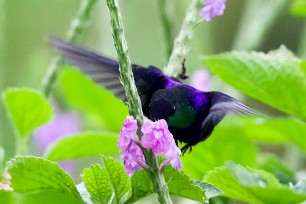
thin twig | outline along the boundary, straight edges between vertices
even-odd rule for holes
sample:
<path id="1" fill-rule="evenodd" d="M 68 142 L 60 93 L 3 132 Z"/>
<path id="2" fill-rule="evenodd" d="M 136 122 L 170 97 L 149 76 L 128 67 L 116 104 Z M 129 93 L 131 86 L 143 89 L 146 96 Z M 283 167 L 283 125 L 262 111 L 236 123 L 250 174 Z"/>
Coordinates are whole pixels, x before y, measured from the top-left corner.
<path id="1" fill-rule="evenodd" d="M 203 5 L 203 0 L 192 0 L 192 1 L 188 8 L 186 12 L 186 15 L 183 21 L 181 29 L 179 34 L 175 41 L 172 53 L 169 60 L 168 65 L 165 69 L 164 72 L 166 75 L 171 76 L 177 77 L 181 72 L 182 68 L 182 65 L 190 49 L 189 46 L 194 31 L 196 27 L 203 19 L 199 16 L 199 12 L 201 8 Z"/>
<path id="2" fill-rule="evenodd" d="M 77 15 L 75 19 L 71 22 L 70 27 L 67 33 L 67 38 L 69 42 L 76 42 L 80 37 L 86 29 L 88 26 L 88 21 L 93 8 L 96 2 L 96 0 L 83 0 L 81 3 L 80 8 Z M 56 81 L 59 70 L 63 63 L 61 58 L 59 57 L 54 57 L 51 62 L 43 79 L 42 83 L 42 87 L 43 91 L 46 96 L 49 96 L 53 88 L 54 84 Z"/>

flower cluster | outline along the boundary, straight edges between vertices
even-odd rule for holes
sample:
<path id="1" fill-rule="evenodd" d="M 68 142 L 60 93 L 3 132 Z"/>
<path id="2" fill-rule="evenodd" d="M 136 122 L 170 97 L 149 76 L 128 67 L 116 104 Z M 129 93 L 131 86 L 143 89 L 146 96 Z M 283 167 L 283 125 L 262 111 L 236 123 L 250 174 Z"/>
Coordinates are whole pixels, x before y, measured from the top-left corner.
<path id="1" fill-rule="evenodd" d="M 160 165 L 163 166 L 170 164 L 175 168 L 179 170 L 181 167 L 181 163 L 179 157 L 181 153 L 180 149 L 176 145 L 172 135 L 168 129 L 167 124 L 165 120 L 160 120 L 155 122 L 149 121 L 145 121 L 141 129 L 143 136 L 140 141 L 134 136 L 137 130 L 137 122 L 132 116 L 128 116 L 123 125 L 118 142 L 118 148 L 122 151 L 121 158 L 125 163 L 125 169 L 127 173 L 131 176 L 135 170 L 140 170 L 146 165 L 145 160 L 143 153 L 141 149 L 138 145 L 151 150 L 155 156 L 159 156 L 164 155 L 167 159 Z"/>
<path id="2" fill-rule="evenodd" d="M 201 8 L 200 15 L 208 21 L 212 20 L 214 17 L 223 15 L 223 14 L 225 7 L 226 0 L 204 0 L 205 2 L 204 6 L 202 9 Z"/>

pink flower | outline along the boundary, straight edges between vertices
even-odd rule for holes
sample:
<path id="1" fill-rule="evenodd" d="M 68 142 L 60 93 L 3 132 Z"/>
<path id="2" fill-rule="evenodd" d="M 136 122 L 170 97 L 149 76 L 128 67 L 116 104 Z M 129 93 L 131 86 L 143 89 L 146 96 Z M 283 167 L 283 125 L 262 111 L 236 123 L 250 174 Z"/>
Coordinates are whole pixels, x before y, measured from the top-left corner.
<path id="1" fill-rule="evenodd" d="M 143 153 L 138 145 L 133 141 L 131 142 L 130 142 L 126 149 L 123 152 L 121 156 L 121 159 L 125 161 L 124 163 L 125 165 L 125 170 L 128 175 L 131 176 L 133 175 L 135 170 L 141 170 L 145 164 L 145 159 Z"/>
<path id="2" fill-rule="evenodd" d="M 157 156 L 164 155 L 166 156 L 166 160 L 163 162 L 161 166 L 164 166 L 170 164 L 175 168 L 179 170 L 181 168 L 181 164 L 179 156 L 180 156 L 181 152 L 179 148 L 177 147 L 175 142 L 173 136 L 168 129 L 168 126 L 165 120 L 161 120 L 154 122 L 150 121 L 146 121 L 142 127 L 142 131 L 144 134 L 142 138 L 141 137 L 141 142 L 142 146 L 146 148 L 151 149 L 153 153 Z"/>
<path id="3" fill-rule="evenodd" d="M 171 145 L 172 142 L 174 142 L 173 137 L 168 128 L 167 124 L 165 120 L 160 120 L 155 122 L 149 121 L 145 121 L 144 124 L 141 129 L 144 134 L 141 140 L 142 145 L 146 148 L 151 149 L 156 156 L 165 155 Z"/>
<path id="4" fill-rule="evenodd" d="M 137 131 L 137 121 L 132 117 L 134 116 L 128 116 L 126 119 L 120 132 L 120 136 L 117 144 L 120 150 L 124 150 L 127 147 L 131 140 L 133 136 Z"/>
<path id="5" fill-rule="evenodd" d="M 166 156 L 166 160 L 161 164 L 164 166 L 170 164 L 175 168 L 179 170 L 181 167 L 181 163 L 179 157 L 181 153 L 180 149 L 177 147 L 172 135 L 168 129 L 168 126 L 165 120 L 160 120 L 155 122 L 149 121 L 145 121 L 141 129 L 144 135 L 141 139 L 141 143 L 142 147 L 152 150 L 155 156 L 159 156 L 163 155 Z M 118 142 L 118 146 L 122 152 L 121 158 L 124 162 L 126 172 L 130 176 L 134 174 L 135 170 L 141 170 L 146 165 L 144 155 L 141 149 L 138 145 L 140 142 L 137 137 L 134 136 L 137 130 L 137 122 L 132 116 L 128 116 L 120 132 L 120 136 Z"/>
<path id="6" fill-rule="evenodd" d="M 208 21 L 212 20 L 214 17 L 223 15 L 223 14 L 225 7 L 226 0 L 203 0 L 205 1 L 204 6 L 201 10 L 200 13 L 200 15 L 206 19 Z"/>
<path id="7" fill-rule="evenodd" d="M 131 176 L 134 172 L 136 170 L 140 170 L 143 168 L 143 164 L 145 164 L 145 159 L 143 153 L 140 148 L 135 142 L 138 139 L 133 137 L 137 131 L 137 122 L 132 116 L 128 116 L 126 119 L 120 132 L 120 136 L 117 144 L 120 150 L 122 151 L 121 158 L 124 162 L 125 166 L 125 170 L 127 174 Z"/>
<path id="8" fill-rule="evenodd" d="M 165 166 L 169 164 L 170 163 L 172 167 L 178 170 L 180 170 L 180 169 L 182 165 L 179 157 L 181 153 L 181 150 L 177 147 L 175 143 L 174 144 L 173 143 L 166 154 L 167 159 L 161 164 L 161 166 Z"/>

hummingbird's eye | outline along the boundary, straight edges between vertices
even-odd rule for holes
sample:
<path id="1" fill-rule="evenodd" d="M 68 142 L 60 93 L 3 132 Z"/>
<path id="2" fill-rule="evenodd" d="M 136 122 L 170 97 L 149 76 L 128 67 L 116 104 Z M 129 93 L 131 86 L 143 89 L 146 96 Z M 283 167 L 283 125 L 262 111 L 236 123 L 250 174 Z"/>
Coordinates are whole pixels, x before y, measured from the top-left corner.
<path id="1" fill-rule="evenodd" d="M 171 114 L 174 114 L 176 109 L 176 107 L 174 105 L 172 108 Z"/>

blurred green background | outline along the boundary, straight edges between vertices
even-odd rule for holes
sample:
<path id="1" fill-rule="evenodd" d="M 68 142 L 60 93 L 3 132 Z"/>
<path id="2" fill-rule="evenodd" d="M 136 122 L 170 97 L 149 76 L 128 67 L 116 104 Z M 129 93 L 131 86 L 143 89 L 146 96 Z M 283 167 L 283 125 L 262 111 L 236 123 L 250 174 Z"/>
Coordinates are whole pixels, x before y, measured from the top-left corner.
<path id="1" fill-rule="evenodd" d="M 29 87 L 41 90 L 41 82 L 54 53 L 47 41 L 49 34 L 64 37 L 71 21 L 75 17 L 81 0 L 46 0 L 42 1 L 32 0 L 23 1 L 17 0 L 0 0 L 0 88 L 1 92 L 9 87 Z M 290 1 L 267 0 L 228 0 L 224 16 L 217 18 L 211 22 L 203 22 L 197 29 L 191 44 L 192 49 L 186 60 L 187 74 L 192 75 L 193 71 L 204 68 L 199 59 L 199 55 L 220 53 L 234 48 L 241 49 L 253 49 L 266 52 L 272 49 L 276 49 L 282 44 L 286 45 L 292 51 L 301 57 L 305 57 L 305 52 L 300 42 L 304 42 L 305 34 L 304 28 L 305 22 L 303 18 L 295 17 L 290 14 Z M 133 62 L 144 66 L 153 65 L 163 68 L 167 63 L 166 49 L 158 6 L 158 0 L 122 0 L 120 4 L 131 58 Z M 111 57 L 115 57 L 115 51 L 110 30 L 108 12 L 105 1 L 99 0 L 93 11 L 89 27 L 81 39 L 80 44 L 90 47 Z M 9 120 L 4 111 L 3 104 L 0 104 L 0 144 L 6 151 L 6 159 L 14 155 L 15 133 Z M 177 35 L 189 1 L 182 1 L 168 0 L 167 7 L 172 22 L 173 38 Z M 214 89 L 229 92 L 233 91 L 218 79 L 213 77 L 211 81 Z M 260 22 L 264 23 L 270 13 L 272 16 L 271 21 L 267 22 L 267 27 L 260 36 L 256 26 Z M 253 17 L 249 17 L 251 7 L 254 8 L 258 7 Z M 53 94 L 60 100 L 57 88 Z M 262 14 L 261 12 L 265 12 L 265 8 L 269 8 L 267 12 Z M 247 103 L 255 103 L 253 100 Z"/>

